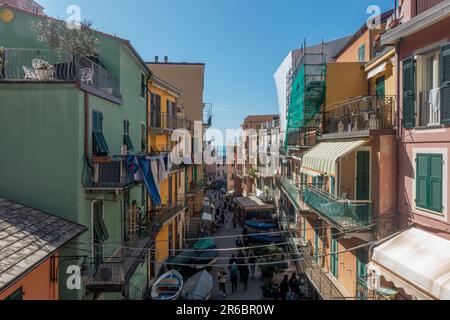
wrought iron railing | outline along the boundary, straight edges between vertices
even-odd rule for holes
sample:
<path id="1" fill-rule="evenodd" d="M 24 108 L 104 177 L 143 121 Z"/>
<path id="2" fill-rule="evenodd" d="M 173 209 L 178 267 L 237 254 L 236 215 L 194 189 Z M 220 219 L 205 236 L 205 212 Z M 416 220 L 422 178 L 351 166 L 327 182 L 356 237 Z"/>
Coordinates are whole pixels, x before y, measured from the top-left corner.
<path id="1" fill-rule="evenodd" d="M 298 130 L 299 131 L 290 132 L 287 136 L 287 146 L 294 146 L 298 147 L 309 148 L 317 144 L 318 137 L 322 136 L 321 135 L 321 128 L 317 127 L 305 127 Z"/>
<path id="2" fill-rule="evenodd" d="M 394 96 L 379 97 L 375 96 L 362 96 L 337 103 L 326 108 L 325 115 L 325 130 L 324 134 L 333 134 L 354 132 L 367 130 L 386 129 L 392 129 L 395 127 L 396 113 L 395 105 L 396 99 Z"/>
<path id="3" fill-rule="evenodd" d="M 348 231 L 362 229 L 369 227 L 373 220 L 372 217 L 372 201 L 360 201 L 344 199 L 337 197 L 313 186 L 309 185 L 304 188 L 304 202 L 316 212 L 332 222 L 339 228 Z"/>
<path id="4" fill-rule="evenodd" d="M 152 223 L 157 224 L 162 226 L 172 219 L 182 211 L 187 208 L 186 204 L 184 199 L 182 200 L 178 200 L 149 210 L 149 218 Z"/>
<path id="5" fill-rule="evenodd" d="M 103 67 L 91 59 L 81 55 L 71 52 L 43 49 L 16 49 L 6 48 L 2 50 L 0 59 L 2 62 L 0 65 L 0 81 L 5 81 L 50 82 L 78 81 L 84 85 L 88 86 L 100 91 L 104 94 L 120 98 L 121 96 L 119 79 L 113 75 Z"/>

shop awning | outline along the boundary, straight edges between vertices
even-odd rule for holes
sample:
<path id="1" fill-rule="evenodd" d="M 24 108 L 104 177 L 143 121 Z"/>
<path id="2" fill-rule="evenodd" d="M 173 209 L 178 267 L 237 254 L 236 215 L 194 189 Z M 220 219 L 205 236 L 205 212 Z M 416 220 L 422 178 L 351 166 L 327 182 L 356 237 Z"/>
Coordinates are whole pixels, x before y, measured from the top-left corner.
<path id="1" fill-rule="evenodd" d="M 312 173 L 317 173 L 314 175 L 326 174 L 332 176 L 336 176 L 336 166 L 337 160 L 347 155 L 353 151 L 367 143 L 370 140 L 358 138 L 359 139 L 341 139 L 330 141 L 325 141 L 318 144 L 303 155 L 302 160 L 302 167 L 301 172 L 309 175 L 313 175 Z"/>
<path id="2" fill-rule="evenodd" d="M 419 299 L 431 299 L 450 300 L 450 241 L 418 229 L 413 228 L 404 232 L 375 248 L 371 262 L 368 267 L 369 271 L 374 274 L 383 277 L 386 281 L 391 282 L 398 288 L 402 288 L 407 294 Z"/>

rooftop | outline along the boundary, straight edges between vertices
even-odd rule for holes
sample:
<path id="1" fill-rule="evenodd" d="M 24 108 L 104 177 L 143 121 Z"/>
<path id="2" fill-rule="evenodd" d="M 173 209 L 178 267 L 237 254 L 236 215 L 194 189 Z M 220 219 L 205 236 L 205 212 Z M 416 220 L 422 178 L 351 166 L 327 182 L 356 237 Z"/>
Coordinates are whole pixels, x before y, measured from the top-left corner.
<path id="1" fill-rule="evenodd" d="M 259 198 L 255 196 L 249 196 L 251 197 L 246 197 L 236 198 L 235 201 L 236 203 L 246 210 L 259 210 L 257 209 L 264 210 L 269 210 L 273 209 L 274 210 L 276 209 L 274 205 L 265 203 Z"/>
<path id="2" fill-rule="evenodd" d="M 85 227 L 43 212 L 0 197 L 0 291 L 11 285 L 54 254 L 66 244 L 82 233 L 86 231 Z"/>
<path id="3" fill-rule="evenodd" d="M 272 115 L 251 115 L 246 117 L 244 121 L 245 122 L 262 122 L 271 121 L 277 119 L 279 119 L 279 115 L 278 114 L 274 114 Z"/>

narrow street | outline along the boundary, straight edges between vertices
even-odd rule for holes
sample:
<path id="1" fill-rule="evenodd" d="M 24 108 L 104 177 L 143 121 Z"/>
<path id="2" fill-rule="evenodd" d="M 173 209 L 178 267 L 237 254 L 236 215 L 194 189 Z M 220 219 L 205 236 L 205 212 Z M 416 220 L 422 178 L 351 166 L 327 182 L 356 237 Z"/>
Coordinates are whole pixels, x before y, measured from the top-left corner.
<path id="1" fill-rule="evenodd" d="M 211 297 L 211 300 L 261 300 L 262 292 L 260 287 L 261 283 L 259 279 L 259 270 L 256 271 L 256 279 L 249 279 L 248 289 L 245 292 L 243 284 L 239 283 L 237 292 L 233 294 L 231 292 L 231 283 L 228 268 L 225 268 L 227 273 L 227 279 L 226 288 L 227 294 L 225 299 L 219 289 L 218 279 L 217 275 L 221 268 L 221 267 L 213 267 L 212 273 L 215 283 Z M 223 238 L 216 239 L 216 244 L 219 249 L 234 248 L 235 244 L 236 238 L 242 235 L 242 229 L 240 228 L 233 230 L 231 225 L 229 231 L 226 230 L 226 226 L 221 226 L 217 233 L 213 235 L 214 237 L 229 236 L 235 235 L 237 237 Z M 238 255 L 238 250 L 234 251 L 225 251 L 221 253 L 217 262 L 216 265 L 227 265 L 233 254 Z M 231 222 L 233 215 L 234 214 L 230 213 L 228 215 Z"/>

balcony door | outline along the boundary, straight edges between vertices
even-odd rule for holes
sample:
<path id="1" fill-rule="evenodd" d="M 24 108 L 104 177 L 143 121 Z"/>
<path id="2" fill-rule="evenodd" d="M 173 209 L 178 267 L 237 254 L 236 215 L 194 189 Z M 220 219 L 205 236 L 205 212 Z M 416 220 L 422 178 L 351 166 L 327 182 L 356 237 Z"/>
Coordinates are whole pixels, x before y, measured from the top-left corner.
<path id="1" fill-rule="evenodd" d="M 356 200 L 370 200 L 370 151 L 357 151 L 357 155 L 356 160 L 357 160 L 356 173 Z M 360 221 L 368 221 L 368 212 L 366 206 L 357 207 L 356 213 Z"/>

